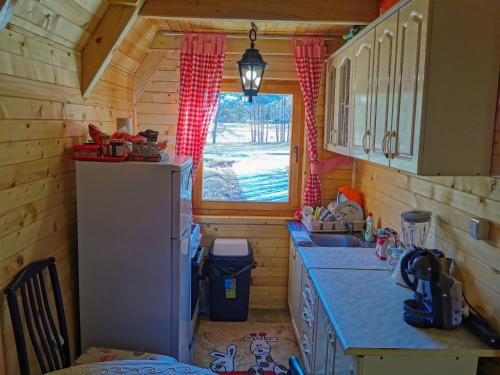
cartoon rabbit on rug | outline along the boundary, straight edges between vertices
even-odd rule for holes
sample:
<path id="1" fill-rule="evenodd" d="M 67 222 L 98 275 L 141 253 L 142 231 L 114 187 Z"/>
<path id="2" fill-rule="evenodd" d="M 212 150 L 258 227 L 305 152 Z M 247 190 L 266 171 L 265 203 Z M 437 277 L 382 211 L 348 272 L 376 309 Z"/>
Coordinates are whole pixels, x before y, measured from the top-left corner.
<path id="1" fill-rule="evenodd" d="M 286 367 L 276 363 L 271 356 L 271 348 L 269 343 L 275 343 L 279 340 L 275 337 L 267 337 L 265 331 L 258 334 L 252 333 L 248 336 L 244 337 L 244 341 L 250 342 L 250 352 L 255 356 L 256 364 L 248 370 L 248 375 L 261 375 L 268 371 L 278 375 L 285 374 L 288 372 Z"/>
<path id="2" fill-rule="evenodd" d="M 210 365 L 211 370 L 218 373 L 223 372 L 230 372 L 234 371 L 234 360 L 236 353 L 237 349 L 236 345 L 231 344 L 227 348 L 227 353 L 217 352 L 211 352 L 210 355 L 213 359 Z"/>

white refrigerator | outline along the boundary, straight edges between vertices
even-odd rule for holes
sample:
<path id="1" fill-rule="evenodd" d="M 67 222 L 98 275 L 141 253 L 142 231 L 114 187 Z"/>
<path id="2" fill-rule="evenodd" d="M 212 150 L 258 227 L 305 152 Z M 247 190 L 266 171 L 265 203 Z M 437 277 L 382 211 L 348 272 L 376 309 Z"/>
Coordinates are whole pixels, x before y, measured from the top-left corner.
<path id="1" fill-rule="evenodd" d="M 80 323 L 82 351 L 93 345 L 168 355 L 188 364 L 191 359 L 191 316 L 190 312 L 191 274 L 189 247 L 192 218 L 192 167 L 190 158 L 178 158 L 170 162 L 151 163 L 139 162 L 107 163 L 77 161 L 76 167 L 78 218 L 78 255 Z"/>

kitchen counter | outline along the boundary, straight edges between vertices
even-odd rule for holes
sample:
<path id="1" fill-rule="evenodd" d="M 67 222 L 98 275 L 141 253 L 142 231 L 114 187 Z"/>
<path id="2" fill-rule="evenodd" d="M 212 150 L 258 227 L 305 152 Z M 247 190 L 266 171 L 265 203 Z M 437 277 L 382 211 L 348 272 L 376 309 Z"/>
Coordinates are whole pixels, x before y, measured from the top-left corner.
<path id="1" fill-rule="evenodd" d="M 306 269 L 333 269 L 344 268 L 388 271 L 388 267 L 386 262 L 379 259 L 375 254 L 375 250 L 371 248 L 345 247 L 299 247 L 299 253 Z"/>
<path id="2" fill-rule="evenodd" d="M 338 269 L 311 269 L 309 272 L 314 286 L 346 354 L 351 355 L 375 355 L 472 356 L 494 357 L 500 355 L 500 351 L 495 351 L 484 344 L 463 326 L 453 330 L 419 329 L 408 325 L 403 319 L 403 300 L 411 298 L 413 294 L 410 290 L 395 284 L 392 280 L 389 272 L 373 270 Z"/>

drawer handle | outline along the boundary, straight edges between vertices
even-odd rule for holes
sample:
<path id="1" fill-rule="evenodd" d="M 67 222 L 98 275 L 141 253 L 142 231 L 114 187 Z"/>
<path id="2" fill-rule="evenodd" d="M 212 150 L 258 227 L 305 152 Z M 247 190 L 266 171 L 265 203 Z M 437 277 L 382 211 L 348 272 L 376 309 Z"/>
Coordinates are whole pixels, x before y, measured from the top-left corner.
<path id="1" fill-rule="evenodd" d="M 304 290 L 303 294 L 306 301 L 310 303 L 312 305 L 314 304 L 313 300 L 313 296 L 312 292 L 310 288 L 306 287 Z"/>
<path id="2" fill-rule="evenodd" d="M 302 313 L 302 317 L 304 321 L 311 325 L 312 321 L 311 316 L 307 308 L 304 308 L 303 312 Z"/>
<path id="3" fill-rule="evenodd" d="M 302 341 L 300 345 L 302 352 L 306 353 L 304 354 L 309 354 L 311 353 L 311 349 L 308 346 L 308 345 L 307 341 Z"/>

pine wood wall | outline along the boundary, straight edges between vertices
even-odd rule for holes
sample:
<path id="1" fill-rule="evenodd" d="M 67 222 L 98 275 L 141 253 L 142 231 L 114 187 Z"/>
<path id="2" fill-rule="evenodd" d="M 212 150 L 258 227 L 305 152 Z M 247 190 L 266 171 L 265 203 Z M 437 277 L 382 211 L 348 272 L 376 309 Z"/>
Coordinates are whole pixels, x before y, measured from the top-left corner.
<path id="1" fill-rule="evenodd" d="M 20 269 L 31 262 L 51 256 L 56 258 L 66 310 L 73 359 L 78 347 L 76 241 L 76 215 L 74 163 L 66 157 L 66 148 L 87 139 L 87 126 L 91 121 L 109 132 L 115 129 L 115 118 L 133 116 L 132 89 L 133 77 L 156 30 L 145 20 L 138 21 L 114 56 L 109 66 L 89 98 L 83 99 L 80 93 L 80 52 L 107 9 L 107 3 L 100 0 L 84 1 L 75 0 L 51 1 L 19 0 L 13 16 L 5 31 L 0 33 L 0 290 L 2 297 L 0 304 L 0 374 L 15 375 L 18 371 L 17 358 L 9 313 L 2 289 Z M 40 373 L 33 360 L 34 373 Z"/>
<path id="2" fill-rule="evenodd" d="M 285 223 L 285 218 L 275 218 L 247 216 L 238 218 L 230 217 L 203 216 L 196 219 L 201 223 L 204 236 L 204 245 L 208 246 L 215 237 L 248 238 L 255 252 L 258 266 L 252 273 L 251 302 L 252 307 L 271 308 L 286 308 L 287 293 L 289 236 Z M 144 130 L 149 128 L 160 132 L 160 137 L 169 141 L 168 152 L 173 153 L 175 142 L 179 103 L 179 51 L 165 51 L 165 57 L 151 79 L 137 105 L 137 117 L 139 129 Z M 268 80 L 280 80 L 298 82 L 293 55 L 269 55 L 264 57 L 269 66 L 264 77 Z M 335 199 L 338 186 L 351 185 L 352 175 L 351 165 L 347 165 L 336 171 L 322 174 L 323 196 L 323 205 Z M 323 150 L 323 135 L 325 79 L 323 75 L 317 111 L 319 156 L 321 160 L 331 157 L 332 153 Z M 241 57 L 236 54 L 227 54 L 222 79 L 239 79 L 236 62 Z M 304 181 L 307 176 L 307 167 L 303 177 Z"/>

